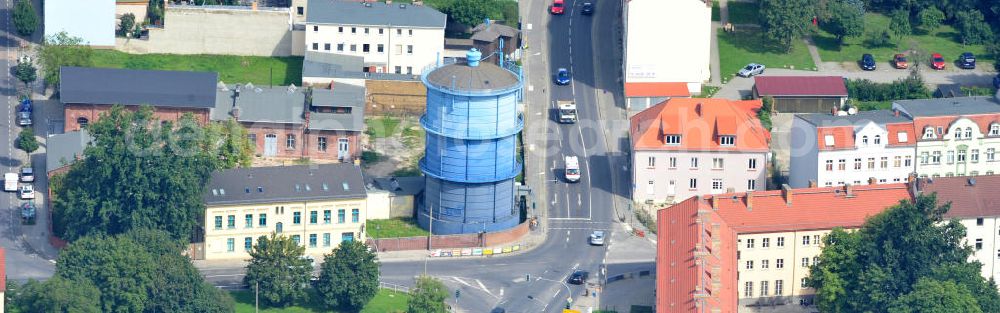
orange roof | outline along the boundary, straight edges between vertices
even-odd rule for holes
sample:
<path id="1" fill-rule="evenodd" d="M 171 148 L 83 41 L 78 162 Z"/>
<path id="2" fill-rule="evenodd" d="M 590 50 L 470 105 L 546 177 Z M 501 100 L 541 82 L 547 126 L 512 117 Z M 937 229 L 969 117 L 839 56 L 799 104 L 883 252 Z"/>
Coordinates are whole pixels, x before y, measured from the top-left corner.
<path id="1" fill-rule="evenodd" d="M 634 150 L 675 150 L 684 151 L 701 150 L 724 151 L 767 151 L 769 147 L 770 134 L 760 123 L 755 112 L 761 105 L 760 100 L 736 101 L 712 98 L 703 99 L 683 98 L 674 98 L 642 111 L 630 119 L 630 130 Z M 736 136 L 734 146 L 721 146 L 718 141 L 718 135 L 731 135 Z M 682 135 L 680 145 L 665 145 L 665 135 Z"/>
<path id="2" fill-rule="evenodd" d="M 969 115 L 955 116 L 923 117 L 918 117 L 914 119 L 913 126 L 915 130 L 919 130 L 921 137 L 925 128 L 929 126 L 935 128 L 942 127 L 944 132 L 943 134 L 938 134 L 937 139 L 929 139 L 932 140 L 939 140 L 942 138 L 951 134 L 951 124 L 961 118 L 966 118 L 971 120 L 977 124 L 981 132 L 986 133 L 988 132 L 990 124 L 995 123 L 1000 123 L 1000 113 L 994 113 L 992 114 Z"/>
<path id="3" fill-rule="evenodd" d="M 855 134 L 853 126 L 838 126 L 836 127 L 825 127 L 817 128 L 817 137 L 819 150 L 829 150 L 852 149 L 854 148 L 855 140 Z M 833 140 L 832 145 L 827 141 L 827 135 L 832 136 Z"/>
<path id="4" fill-rule="evenodd" d="M 896 123 L 894 124 L 886 124 L 886 128 L 888 132 L 888 146 L 914 146 L 919 135 L 914 131 L 913 123 Z M 906 142 L 899 142 L 899 133 L 906 133 Z"/>
<path id="5" fill-rule="evenodd" d="M 691 95 L 687 87 L 687 83 L 679 82 L 644 82 L 640 83 L 625 83 L 624 87 L 625 97 L 688 97 Z"/>
<path id="6" fill-rule="evenodd" d="M 699 312 L 699 306 L 726 312 L 736 312 L 738 296 L 738 265 L 735 257 L 737 236 L 741 234 L 831 229 L 835 227 L 858 228 L 868 219 L 903 200 L 911 199 L 907 184 L 883 184 L 858 186 L 790 189 L 790 203 L 781 190 L 756 192 L 748 198 L 746 193 L 735 193 L 691 198 L 658 212 L 658 228 L 665 231 L 658 232 L 657 249 L 657 312 Z M 719 267 L 720 282 L 716 291 L 711 289 L 712 283 L 704 284 L 705 268 Z M 691 291 L 707 289 L 707 296 L 696 297 Z M 700 250 L 710 256 L 700 258 L 695 252 Z M 850 195 L 845 191 L 852 187 Z M 713 244 L 718 239 L 718 245 Z"/>

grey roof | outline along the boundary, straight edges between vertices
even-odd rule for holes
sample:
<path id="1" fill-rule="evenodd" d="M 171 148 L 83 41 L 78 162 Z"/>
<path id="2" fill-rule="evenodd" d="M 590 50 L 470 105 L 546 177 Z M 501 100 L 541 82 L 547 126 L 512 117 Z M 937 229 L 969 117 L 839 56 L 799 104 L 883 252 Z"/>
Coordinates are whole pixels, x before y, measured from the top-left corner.
<path id="1" fill-rule="evenodd" d="M 348 106 L 363 109 L 366 102 L 366 88 L 363 86 L 359 86 L 348 84 L 335 84 L 332 89 L 313 89 L 312 106 L 336 106 L 343 107 Z"/>
<path id="2" fill-rule="evenodd" d="M 241 122 L 300 124 L 304 123 L 304 116 L 305 98 L 304 89 L 290 86 L 260 87 L 250 85 L 241 88 L 240 95 L 235 104 L 239 109 L 239 116 L 237 120 Z M 210 116 L 214 120 L 225 120 L 230 118 L 234 103 L 234 94 L 235 84 L 222 89 L 217 89 L 217 99 L 215 108 Z"/>
<path id="3" fill-rule="evenodd" d="M 372 184 L 374 188 L 392 193 L 395 195 L 416 195 L 423 191 L 425 182 L 425 177 L 421 176 L 412 176 L 408 177 L 387 177 L 373 178 Z"/>
<path id="4" fill-rule="evenodd" d="M 159 107 L 194 108 L 210 109 L 215 106 L 215 90 L 218 74 L 214 72 L 168 71 L 100 68 L 62 67 L 59 90 L 61 103 L 106 104 L 139 105 L 147 104 Z"/>
<path id="5" fill-rule="evenodd" d="M 913 100 L 902 100 L 894 101 L 893 106 L 898 106 L 906 113 L 914 117 L 963 115 L 974 114 L 1000 113 L 1000 106 L 994 97 L 956 97 L 952 98 L 925 99 Z"/>
<path id="6" fill-rule="evenodd" d="M 494 22 L 487 23 L 483 23 L 478 25 L 472 29 L 473 33 L 472 40 L 492 42 L 496 40 L 500 36 L 512 38 L 516 37 L 518 30 L 512 27 L 506 25 L 498 24 Z"/>
<path id="7" fill-rule="evenodd" d="M 339 77 L 337 73 L 350 72 L 360 72 L 364 65 L 364 57 L 342 54 L 307 51 L 304 56 L 302 77 Z"/>
<path id="8" fill-rule="evenodd" d="M 796 116 L 816 126 L 824 127 L 825 126 L 842 126 L 866 124 L 870 121 L 881 125 L 893 123 L 903 123 L 911 121 L 903 115 L 897 116 L 890 110 L 876 110 L 874 111 L 862 111 L 853 115 L 837 116 L 827 113 L 818 113 L 796 114 Z"/>
<path id="9" fill-rule="evenodd" d="M 352 164 L 340 163 L 338 164 L 307 165 L 243 168 L 232 169 L 214 172 L 203 195 L 204 202 L 209 205 L 229 205 L 259 203 L 270 203 L 288 201 L 312 201 L 342 199 L 357 199 L 367 197 L 360 167 Z"/>
<path id="10" fill-rule="evenodd" d="M 426 79 L 429 84 L 445 89 L 464 91 L 478 91 L 497 90 L 509 88 L 517 86 L 520 82 L 517 76 L 507 70 L 503 69 L 496 65 L 485 62 L 480 62 L 478 66 L 469 66 L 465 61 L 459 62 L 439 67 L 427 74 Z"/>
<path id="11" fill-rule="evenodd" d="M 47 171 L 52 171 L 71 164 L 79 157 L 83 157 L 83 152 L 87 146 L 93 139 L 86 130 L 81 130 L 61 134 L 51 135 L 46 140 L 46 159 Z"/>
<path id="12" fill-rule="evenodd" d="M 306 20 L 306 24 L 329 24 L 386 26 L 401 27 L 445 28 L 447 15 L 427 6 L 396 3 L 392 4 L 378 3 L 365 3 L 356 1 L 334 0 L 309 0 Z"/>
<path id="13" fill-rule="evenodd" d="M 312 96 L 312 107 L 347 107 L 351 108 L 350 113 L 322 113 L 314 111 L 310 113 L 310 119 L 308 127 L 311 130 L 335 130 L 364 131 L 365 91 L 364 87 L 347 84 L 335 84 L 333 90 L 325 89 L 314 89 Z"/>

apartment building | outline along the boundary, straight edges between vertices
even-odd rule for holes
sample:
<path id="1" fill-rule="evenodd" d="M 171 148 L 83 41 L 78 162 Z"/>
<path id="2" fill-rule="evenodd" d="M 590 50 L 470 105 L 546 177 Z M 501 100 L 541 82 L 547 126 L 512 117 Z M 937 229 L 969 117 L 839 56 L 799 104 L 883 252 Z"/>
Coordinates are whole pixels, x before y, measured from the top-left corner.
<path id="1" fill-rule="evenodd" d="M 249 259 L 248 252 L 260 236 L 266 236 L 272 233 L 290 237 L 305 248 L 305 254 L 318 258 L 332 250 L 342 241 L 365 240 L 364 226 L 367 218 L 366 191 L 360 167 L 355 164 L 337 164 L 242 168 L 220 171 L 213 174 L 203 196 L 206 207 L 204 225 L 204 259 Z"/>
<path id="2" fill-rule="evenodd" d="M 364 57 L 364 68 L 346 70 L 355 71 L 420 75 L 425 66 L 437 63 L 441 59 L 444 48 L 444 30 L 446 22 L 446 15 L 432 8 L 417 4 L 337 0 L 309 0 L 303 12 L 306 16 L 305 23 L 305 51 L 341 54 Z"/>
<path id="3" fill-rule="evenodd" d="M 793 188 L 842 186 L 848 184 L 858 185 L 872 183 L 897 183 L 906 182 L 909 175 L 915 171 L 915 162 L 914 155 L 916 140 L 911 121 L 907 118 L 888 110 L 857 112 L 853 115 L 824 113 L 808 114 L 797 114 L 793 120 L 791 133 L 790 172 L 789 183 Z"/>
<path id="4" fill-rule="evenodd" d="M 660 313 L 743 312 L 813 312 L 813 289 L 804 287 L 803 282 L 820 253 L 823 236 L 836 227 L 859 228 L 867 217 L 875 215 L 904 199 L 911 198 L 906 184 L 875 185 L 828 187 L 793 189 L 787 185 L 776 191 L 730 193 L 693 197 L 657 212 L 658 232 L 656 270 L 656 311 Z"/>
<path id="5" fill-rule="evenodd" d="M 947 98 L 895 101 L 891 109 L 912 120 L 916 143 L 916 172 L 922 177 L 937 177 L 991 175 L 1000 170 L 1000 166 L 996 154 L 1000 147 L 1000 104 L 995 97 L 961 97 L 957 98 Z"/>
<path id="6" fill-rule="evenodd" d="M 755 112 L 761 105 L 760 101 L 733 101 L 722 99 L 673 98 L 643 111 L 630 118 L 630 127 L 633 161 L 633 202 L 672 203 L 697 195 L 741 191 L 765 190 L 770 133 L 760 124 Z"/>

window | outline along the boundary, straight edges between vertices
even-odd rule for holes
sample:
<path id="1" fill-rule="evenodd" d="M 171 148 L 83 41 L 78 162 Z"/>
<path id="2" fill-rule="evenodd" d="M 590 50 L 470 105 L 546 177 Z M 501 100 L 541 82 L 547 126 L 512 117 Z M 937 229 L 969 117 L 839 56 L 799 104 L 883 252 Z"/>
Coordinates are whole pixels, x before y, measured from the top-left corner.
<path id="1" fill-rule="evenodd" d="M 384 53 L 384 44 L 378 44 L 377 46 L 377 50 L 375 50 L 379 53 Z"/>
<path id="2" fill-rule="evenodd" d="M 676 168 L 677 166 L 677 158 L 675 157 L 670 157 L 668 160 L 668 167 L 671 168 Z"/>
<path id="3" fill-rule="evenodd" d="M 319 26 L 313 26 L 313 31 L 315 32 L 319 31 Z"/>
<path id="4" fill-rule="evenodd" d="M 862 159 L 860 158 L 856 158 L 854 161 L 854 169 L 857 170 L 861 170 L 862 166 Z"/>
<path id="5" fill-rule="evenodd" d="M 993 148 L 988 148 L 986 151 L 986 161 L 995 161 L 995 149 Z"/>
<path id="6" fill-rule="evenodd" d="M 320 151 L 327 151 L 327 138 L 325 137 L 318 137 L 317 140 L 317 149 Z"/>
<path id="7" fill-rule="evenodd" d="M 346 213 L 345 209 L 339 209 L 338 212 L 338 223 L 343 224 L 341 223 L 345 223 L 346 219 Z"/>
<path id="8" fill-rule="evenodd" d="M 776 246 L 779 247 L 784 247 L 784 237 L 777 237 L 776 242 Z"/>
<path id="9" fill-rule="evenodd" d="M 835 145 L 834 136 L 832 135 L 825 135 L 824 140 L 825 145 L 829 147 Z"/>
<path id="10" fill-rule="evenodd" d="M 252 250 L 253 240 L 253 238 L 251 237 L 245 237 L 244 240 L 244 250 L 248 252 Z"/>
<path id="11" fill-rule="evenodd" d="M 310 211 L 310 224 L 317 224 L 318 222 L 318 211 L 313 210 L 315 211 Z"/>
<path id="12" fill-rule="evenodd" d="M 378 30 L 378 34 L 381 35 L 385 34 L 384 33 L 384 29 L 383 28 L 379 28 Z"/>
<path id="13" fill-rule="evenodd" d="M 262 227 L 266 227 L 267 223 L 267 219 L 266 214 L 262 213 L 259 216 L 258 226 Z"/>
<path id="14" fill-rule="evenodd" d="M 753 158 L 752 158 L 748 160 L 748 169 L 750 169 L 752 170 L 757 168 L 757 159 Z"/>
<path id="15" fill-rule="evenodd" d="M 724 167 L 724 160 L 721 158 L 713 158 L 713 169 L 723 169 Z"/>
<path id="16" fill-rule="evenodd" d="M 396 29 L 397 36 L 398 35 L 402 35 L 402 29 Z"/>
<path id="17" fill-rule="evenodd" d="M 762 248 L 769 248 L 769 239 L 771 238 L 762 238 L 761 245 Z"/>
<path id="18" fill-rule="evenodd" d="M 826 171 L 833 171 L 833 160 L 827 160 L 825 161 L 826 167 L 825 165 Z"/>
<path id="19" fill-rule="evenodd" d="M 782 259 L 776 259 L 775 262 L 775 268 L 778 269 L 783 269 L 784 267 L 784 260 Z"/>
<path id="20" fill-rule="evenodd" d="M 862 144 L 866 146 L 867 146 L 869 142 L 868 137 L 867 135 L 863 136 L 862 137 Z"/>
<path id="21" fill-rule="evenodd" d="M 966 162 L 966 155 L 967 151 L 965 150 L 958 150 L 957 159 L 958 163 L 962 163 Z"/>
<path id="22" fill-rule="evenodd" d="M 342 43 L 338 43 L 337 46 L 337 51 L 342 52 L 344 51 L 344 44 Z"/>
<path id="23" fill-rule="evenodd" d="M 846 170 L 846 160 L 844 159 L 840 159 L 838 162 L 838 170 L 842 171 Z"/>
<path id="24" fill-rule="evenodd" d="M 223 219 L 223 217 L 221 216 L 216 216 L 214 217 L 215 223 L 215 229 L 222 229 Z"/>
<path id="25" fill-rule="evenodd" d="M 257 141 L 257 137 L 255 133 L 248 133 L 248 140 L 250 143 L 255 145 Z"/>
<path id="26" fill-rule="evenodd" d="M 227 241 L 227 252 L 234 252 L 235 250 L 235 239 L 233 238 L 228 238 Z"/>
<path id="27" fill-rule="evenodd" d="M 760 292 L 760 296 L 765 297 L 763 296 L 768 296 L 769 288 L 768 283 L 770 282 L 766 281 L 761 281 Z"/>
<path id="28" fill-rule="evenodd" d="M 289 149 L 295 149 L 295 135 L 291 134 L 288 134 L 286 138 L 286 148 Z"/>
<path id="29" fill-rule="evenodd" d="M 810 237 L 808 236 L 802 236 L 802 245 L 809 245 L 810 243 Z"/>
<path id="30" fill-rule="evenodd" d="M 775 283 L 775 290 L 774 295 L 777 296 L 782 296 L 783 294 L 783 280 L 776 280 Z"/>
<path id="31" fill-rule="evenodd" d="M 912 165 L 912 156 L 908 155 L 904 157 L 904 166 L 907 167 L 911 167 Z"/>
<path id="32" fill-rule="evenodd" d="M 955 152 L 953 151 L 947 151 L 947 159 L 946 159 L 948 164 L 952 164 L 955 163 Z"/>
<path id="33" fill-rule="evenodd" d="M 293 225 L 297 225 L 301 224 L 301 212 L 293 212 Z"/>
<path id="34" fill-rule="evenodd" d="M 317 51 L 319 50 L 319 43 L 312 43 L 312 50 Z"/>
<path id="35" fill-rule="evenodd" d="M 746 249 L 750 249 L 754 248 L 755 243 L 755 239 L 747 239 Z"/>
<path id="36" fill-rule="evenodd" d="M 311 248 L 317 247 L 317 235 L 315 234 L 309 234 L 309 247 L 313 247 Z"/>
<path id="37" fill-rule="evenodd" d="M 751 282 L 745 282 L 744 298 L 745 297 L 752 297 L 753 295 L 753 283 Z"/>
<path id="38" fill-rule="evenodd" d="M 350 47 L 350 51 L 352 52 L 356 52 L 357 50 L 357 45 L 355 44 L 351 44 Z"/>
<path id="39" fill-rule="evenodd" d="M 820 245 L 821 242 L 820 235 L 813 235 L 813 244 L 816 245 Z"/>
<path id="40" fill-rule="evenodd" d="M 747 189 L 748 191 L 752 191 L 756 190 L 756 181 L 752 179 L 751 179 L 747 181 Z"/>
<path id="41" fill-rule="evenodd" d="M 895 156 L 893 162 L 893 167 L 897 168 L 901 167 L 902 163 L 902 157 L 900 156 Z"/>
<path id="42" fill-rule="evenodd" d="M 655 168 L 655 157 L 651 157 L 653 156 L 649 157 L 648 158 L 648 162 L 647 167 L 650 168 Z"/>
<path id="43" fill-rule="evenodd" d="M 276 225 L 276 233 L 282 233 L 283 229 L 283 223 L 281 222 L 277 222 Z"/>
<path id="44" fill-rule="evenodd" d="M 751 261 L 746 261 L 746 267 L 744 267 L 748 270 L 752 270 L 754 267 L 754 263 L 751 259 Z"/>
<path id="45" fill-rule="evenodd" d="M 880 160 L 880 167 L 881 169 L 885 169 L 888 168 L 888 157 L 881 157 Z"/>
<path id="46" fill-rule="evenodd" d="M 879 135 L 875 135 L 874 137 L 873 144 L 878 145 L 882 144 L 881 143 L 881 136 Z"/>
<path id="47" fill-rule="evenodd" d="M 366 35 L 370 33 L 370 29 L 368 28 L 364 28 L 364 34 L 366 34 Z"/>
<path id="48" fill-rule="evenodd" d="M 326 51 L 330 51 L 331 49 L 331 44 L 329 43 L 324 43 L 324 50 Z"/>
<path id="49" fill-rule="evenodd" d="M 931 158 L 931 163 L 936 164 L 940 164 L 941 162 L 941 152 L 939 151 L 933 151 Z"/>
<path id="50" fill-rule="evenodd" d="M 245 217 L 245 228 L 252 228 L 253 226 L 253 214 L 246 214 Z"/>
<path id="51" fill-rule="evenodd" d="M 967 139 L 972 139 L 973 135 L 972 133 L 972 129 L 971 127 L 967 127 L 965 130 L 965 136 L 963 136 Z"/>
<path id="52" fill-rule="evenodd" d="M 983 226 L 984 224 L 984 218 L 977 218 L 976 221 L 976 225 L 979 226 Z"/>
<path id="53" fill-rule="evenodd" d="M 868 169 L 875 169 L 875 158 L 868 158 Z"/>
<path id="54" fill-rule="evenodd" d="M 236 219 L 235 215 L 228 215 L 227 220 L 227 228 L 232 229 L 234 229 L 236 224 Z"/>
<path id="55" fill-rule="evenodd" d="M 394 73 L 397 74 L 401 74 L 402 72 L 402 67 L 400 66 L 395 66 L 394 69 Z"/>
<path id="56" fill-rule="evenodd" d="M 734 145 L 735 137 L 733 136 L 720 136 L 719 141 L 720 139 L 720 145 L 726 146 L 730 146 Z"/>
<path id="57" fill-rule="evenodd" d="M 296 6 L 296 11 L 297 15 L 303 15 L 304 13 L 304 7 L 300 6 L 298 6 L 297 8 Z"/>
<path id="58" fill-rule="evenodd" d="M 332 221 L 332 214 L 331 210 L 325 210 L 323 211 L 324 219 L 323 217 L 324 224 L 330 224 Z"/>
<path id="59" fill-rule="evenodd" d="M 769 267 L 769 260 L 761 260 L 761 269 L 768 269 Z"/>
<path id="60" fill-rule="evenodd" d="M 693 178 L 692 177 L 689 181 L 689 189 L 693 190 L 697 189 L 697 179 Z"/>
<path id="61" fill-rule="evenodd" d="M 358 223 L 360 219 L 360 210 L 355 208 L 356 209 L 352 209 L 352 222 L 354 223 Z"/>
<path id="62" fill-rule="evenodd" d="M 970 155 L 970 159 L 972 163 L 977 163 L 979 160 L 979 150 L 977 149 L 972 149 Z"/>
<path id="63" fill-rule="evenodd" d="M 408 30 L 408 35 L 411 36 L 413 35 L 413 30 L 411 29 Z"/>
<path id="64" fill-rule="evenodd" d="M 301 236 L 299 235 L 292 235 L 291 238 L 295 243 L 297 245 L 301 245 Z"/>
<path id="65" fill-rule="evenodd" d="M 413 54 L 413 45 L 407 45 L 407 48 L 406 53 L 409 54 Z"/>
<path id="66" fill-rule="evenodd" d="M 351 32 L 352 34 L 356 34 L 357 32 L 357 28 L 355 27 L 351 27 Z"/>
<path id="67" fill-rule="evenodd" d="M 690 159 L 690 167 L 693 169 L 697 169 L 698 167 L 698 158 L 694 157 Z"/>
<path id="68" fill-rule="evenodd" d="M 407 75 L 411 75 L 413 74 L 413 70 L 412 66 L 407 66 L 406 69 L 406 73 Z"/>
<path id="69" fill-rule="evenodd" d="M 983 244 L 983 239 L 976 239 L 975 242 L 975 248 L 978 252 L 978 250 L 982 250 Z"/>
<path id="70" fill-rule="evenodd" d="M 338 27 L 338 31 L 339 33 L 343 33 L 344 32 L 344 28 L 342 27 Z"/>
<path id="71" fill-rule="evenodd" d="M 679 135 L 665 135 L 664 140 L 665 144 L 670 145 L 676 145 L 680 144 L 681 136 Z"/>
<path id="72" fill-rule="evenodd" d="M 805 257 L 801 259 L 802 264 L 801 262 L 802 267 L 808 267 L 809 265 L 809 258 L 807 257 Z"/>
<path id="73" fill-rule="evenodd" d="M 925 128 L 924 131 L 923 139 L 934 139 L 936 136 L 933 128 L 928 126 L 928 127 Z"/>
<path id="74" fill-rule="evenodd" d="M 325 247 L 329 247 L 331 244 L 331 238 L 330 233 L 324 233 L 323 236 L 323 246 Z"/>
<path id="75" fill-rule="evenodd" d="M 954 132 L 954 138 L 957 139 L 962 139 L 962 135 L 961 128 L 955 128 L 953 132 Z"/>
<path id="76" fill-rule="evenodd" d="M 908 142 L 908 133 L 906 132 L 901 132 L 897 133 L 897 138 L 900 143 L 904 143 Z"/>
<path id="77" fill-rule="evenodd" d="M 800 280 L 800 284 L 802 287 L 803 288 L 808 288 L 807 286 L 807 282 L 806 278 L 801 278 Z"/>
<path id="78" fill-rule="evenodd" d="M 813 265 L 814 265 L 818 264 L 819 258 L 818 260 L 818 256 L 814 256 L 812 259 Z"/>
<path id="79" fill-rule="evenodd" d="M 989 131 L 989 135 L 992 136 L 1000 136 L 1000 124 L 996 123 L 992 123 L 990 126 Z"/>
<path id="80" fill-rule="evenodd" d="M 920 163 L 923 164 L 928 164 L 929 162 L 929 153 L 925 152 L 922 152 L 920 156 Z"/>
<path id="81" fill-rule="evenodd" d="M 369 53 L 370 51 L 370 44 L 362 44 L 362 52 L 365 53 Z"/>

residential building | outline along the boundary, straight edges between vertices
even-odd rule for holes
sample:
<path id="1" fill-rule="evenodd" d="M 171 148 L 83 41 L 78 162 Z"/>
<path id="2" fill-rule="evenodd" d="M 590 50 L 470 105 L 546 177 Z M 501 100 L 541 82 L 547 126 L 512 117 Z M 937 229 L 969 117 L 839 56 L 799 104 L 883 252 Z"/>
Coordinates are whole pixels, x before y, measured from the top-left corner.
<path id="1" fill-rule="evenodd" d="M 785 184 L 781 190 L 737 193 L 693 197 L 657 212 L 658 232 L 656 270 L 656 311 L 661 313 L 742 312 L 768 312 L 779 307 L 782 312 L 812 312 L 814 290 L 803 285 L 811 267 L 818 259 L 824 235 L 837 226 L 855 230 L 868 218 L 911 196 L 906 184 L 829 187 L 794 189 Z"/>
<path id="2" fill-rule="evenodd" d="M 996 156 L 1000 146 L 1000 105 L 994 97 L 962 97 L 895 101 L 891 107 L 912 120 L 916 143 L 916 171 L 921 177 L 962 176 L 991 175 L 1000 170 L 1000 160 Z"/>
<path id="3" fill-rule="evenodd" d="M 170 71 L 72 67 L 61 67 L 60 72 L 59 98 L 64 107 L 65 132 L 79 130 L 88 124 L 96 121 L 114 105 L 124 105 L 127 109 L 136 110 L 142 105 L 149 105 L 153 107 L 155 117 L 162 121 L 175 121 L 187 113 L 191 113 L 199 123 L 207 123 L 211 109 L 215 106 L 216 98 L 215 88 L 218 74 L 213 72 Z"/>
<path id="4" fill-rule="evenodd" d="M 424 67 L 439 62 L 444 48 L 444 29 L 446 21 L 446 15 L 432 8 L 422 5 L 399 3 L 362 2 L 342 0 L 309 0 L 307 4 L 305 27 L 305 51 L 342 54 L 364 57 L 363 69 L 351 69 L 356 71 L 418 75 L 422 73 Z"/>
<path id="5" fill-rule="evenodd" d="M 258 87 L 248 84 L 231 86 L 221 85 L 217 90 L 216 106 L 212 113 L 212 120 L 226 120 L 232 118 L 239 122 L 247 129 L 249 138 L 258 154 L 264 157 L 295 158 L 304 158 L 350 162 L 361 157 L 359 138 L 364 126 L 364 111 L 365 91 L 364 87 L 343 84 L 331 89 L 316 89 L 307 97 L 308 90 L 294 86 L 278 87 Z"/>
<path id="6" fill-rule="evenodd" d="M 772 109 L 782 113 L 812 113 L 831 112 L 831 110 L 840 110 L 844 105 L 848 97 L 846 85 L 843 77 L 838 76 L 754 76 L 753 98 L 758 99 L 768 97 L 773 99 Z"/>
<path id="7" fill-rule="evenodd" d="M 81 38 L 82 44 L 97 48 L 115 48 L 115 32 L 117 28 L 118 19 L 116 19 L 116 0 L 90 0 L 86 1 L 72 0 L 45 0 L 43 4 L 43 22 L 44 36 L 48 38 L 63 32 L 70 37 Z"/>
<path id="8" fill-rule="evenodd" d="M 520 32 L 517 28 L 497 23 L 487 18 L 484 23 L 478 25 L 471 30 L 473 34 L 471 38 L 472 43 L 472 47 L 480 51 L 484 56 L 481 62 L 497 63 L 501 55 L 505 55 L 509 59 L 512 54 L 520 48 Z M 468 49 L 463 50 L 468 51 Z"/>
<path id="9" fill-rule="evenodd" d="M 699 94 L 703 83 L 710 79 L 711 8 L 712 1 L 702 0 L 633 0 L 624 2 L 623 16 L 624 26 L 624 58 L 623 62 L 624 86 L 627 107 L 637 111 L 650 107 L 669 98 L 688 97 L 693 94 Z"/>
<path id="10" fill-rule="evenodd" d="M 412 218 L 417 204 L 421 201 L 425 183 L 425 178 L 420 176 L 411 176 L 407 177 L 389 177 L 373 178 L 368 185 L 368 219 Z"/>
<path id="11" fill-rule="evenodd" d="M 756 117 L 755 111 L 761 107 L 760 100 L 742 101 L 733 101 L 722 99 L 708 99 L 674 98 L 642 111 L 631 118 L 630 125 L 633 163 L 633 202 L 673 203 L 695 195 L 754 190 L 765 190 L 770 134 Z"/>
<path id="12" fill-rule="evenodd" d="M 115 0 L 115 17 L 119 23 L 122 16 L 129 13 L 133 14 L 137 25 L 139 25 L 146 20 L 149 1 L 147 0 Z"/>
<path id="13" fill-rule="evenodd" d="M 269 167 L 241 168 L 220 171 L 213 173 L 203 196 L 206 207 L 204 225 L 204 259 L 249 259 L 248 252 L 260 236 L 266 236 L 274 233 L 292 238 L 305 248 L 305 254 L 318 258 L 329 252 L 343 241 L 365 240 L 364 224 L 367 218 L 366 191 L 360 167 L 353 164 L 327 164 Z"/>
<path id="14" fill-rule="evenodd" d="M 909 119 L 887 110 L 861 112 L 851 115 L 843 115 L 826 113 L 800 114 L 795 115 L 790 133 L 791 140 L 789 184 L 795 188 L 841 186 L 848 184 L 858 185 L 872 183 L 895 183 L 906 182 L 909 175 L 915 171 L 915 159 L 916 135 Z"/>
<path id="15" fill-rule="evenodd" d="M 46 151 L 45 155 L 47 171 L 49 177 L 69 170 L 69 166 L 77 160 L 83 157 L 83 151 L 93 140 L 89 133 L 85 130 L 67 132 L 67 133 L 51 135 L 46 138 Z"/>

